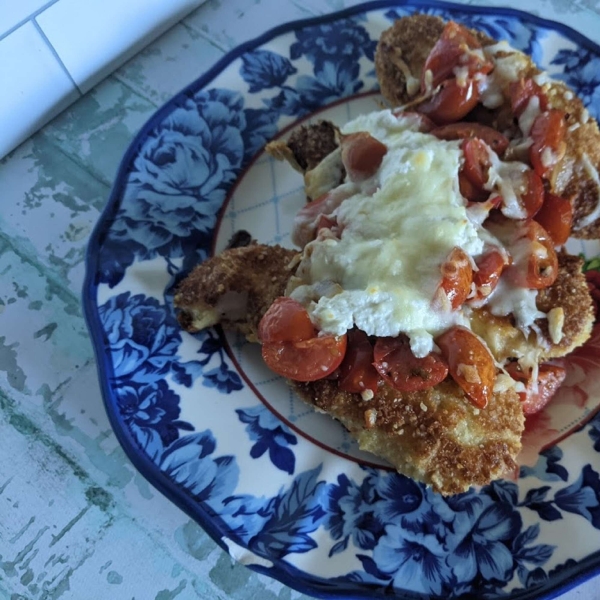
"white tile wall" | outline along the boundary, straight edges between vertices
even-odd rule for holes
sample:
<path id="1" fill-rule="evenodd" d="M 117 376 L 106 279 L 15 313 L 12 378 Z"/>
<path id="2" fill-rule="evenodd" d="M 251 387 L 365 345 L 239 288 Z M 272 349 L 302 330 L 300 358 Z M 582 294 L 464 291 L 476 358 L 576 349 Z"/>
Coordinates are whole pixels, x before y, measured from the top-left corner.
<path id="1" fill-rule="evenodd" d="M 84 93 L 129 58 L 200 4 L 199 0 L 85 0 L 59 0 L 37 17 L 37 21 L 79 87 Z"/>
<path id="2" fill-rule="evenodd" d="M 0 112 L 2 124 L 0 131 L 0 158 L 19 143 L 34 133 L 40 127 L 80 96 L 79 92 L 33 23 L 28 22 L 0 41 Z"/>
<path id="3" fill-rule="evenodd" d="M 101 80 L 195 8 L 206 0 L 0 0 L 0 151 L 0 159 Z"/>
<path id="4" fill-rule="evenodd" d="M 33 14 L 57 0 L 0 0 L 0 37 L 23 21 L 29 18 Z"/>

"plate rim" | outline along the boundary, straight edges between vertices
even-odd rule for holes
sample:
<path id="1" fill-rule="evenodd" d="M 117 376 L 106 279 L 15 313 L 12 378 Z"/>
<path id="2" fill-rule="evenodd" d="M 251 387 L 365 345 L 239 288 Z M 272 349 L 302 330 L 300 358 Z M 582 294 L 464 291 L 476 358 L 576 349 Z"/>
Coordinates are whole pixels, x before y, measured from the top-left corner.
<path id="1" fill-rule="evenodd" d="M 198 524 L 223 551 L 232 556 L 214 519 L 202 505 L 192 499 L 159 469 L 149 456 L 140 450 L 137 442 L 119 417 L 109 380 L 110 369 L 105 349 L 108 345 L 105 331 L 101 326 L 97 303 L 98 252 L 122 202 L 129 166 L 150 132 L 176 107 L 178 101 L 191 91 L 204 88 L 244 53 L 257 48 L 278 37 L 297 30 L 381 9 L 401 7 L 448 10 L 456 10 L 465 13 L 514 17 L 559 32 L 578 45 L 590 49 L 600 56 L 600 45 L 568 25 L 515 8 L 464 4 L 442 0 L 373 0 L 322 15 L 285 22 L 231 49 L 206 71 L 174 95 L 150 115 L 129 144 L 121 160 L 106 204 L 99 216 L 88 241 L 85 258 L 85 275 L 81 292 L 83 311 L 94 354 L 103 403 L 112 429 L 119 443 L 136 470 L 156 489 Z M 384 589 L 373 584 L 363 583 L 363 590 L 347 590 L 347 584 L 333 586 L 332 581 L 311 575 L 311 582 L 305 582 L 306 573 L 282 560 L 270 567 L 254 564 L 243 565 L 254 571 L 272 578 L 297 591 L 317 598 L 357 600 L 370 597 L 379 590 L 386 596 Z M 600 548 L 571 567 L 578 570 L 559 575 L 554 583 L 544 588 L 542 594 L 536 595 L 534 589 L 510 592 L 505 599 L 550 600 L 576 587 L 596 575 L 600 574 Z M 402 600 L 430 599 L 428 595 L 399 590 L 393 597 Z M 471 593 L 456 598 L 473 598 Z"/>

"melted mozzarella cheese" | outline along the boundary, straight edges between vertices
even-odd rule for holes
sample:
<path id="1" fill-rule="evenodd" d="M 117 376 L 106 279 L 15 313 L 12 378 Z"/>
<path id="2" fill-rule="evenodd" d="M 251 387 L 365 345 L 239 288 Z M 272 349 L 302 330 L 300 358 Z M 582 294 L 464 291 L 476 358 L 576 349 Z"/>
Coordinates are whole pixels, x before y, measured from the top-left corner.
<path id="1" fill-rule="evenodd" d="M 326 280 L 339 283 L 342 292 L 310 302 L 308 309 L 313 320 L 323 332 L 341 335 L 355 324 L 369 335 L 392 336 L 405 333 L 411 338 L 411 347 L 415 356 L 424 356 L 433 349 L 433 336 L 464 319 L 460 312 L 433 308 L 432 301 L 441 280 L 440 267 L 454 247 L 461 247 L 470 257 L 483 252 L 484 241 L 479 226 L 468 218 L 465 201 L 458 189 L 458 173 L 462 157 L 459 142 L 441 141 L 430 135 L 411 130 L 414 126 L 409 120 L 395 117 L 389 110 L 359 117 L 344 128 L 343 132 L 368 131 L 387 146 L 388 150 L 374 178 L 362 184 L 362 191 L 344 200 L 334 213 L 342 232 L 340 238 L 318 238 L 307 245 L 299 272 L 303 284 L 292 292 L 292 297 L 303 299 L 313 296 L 312 289 L 319 282 Z M 364 193 L 374 189 L 374 194 Z"/>

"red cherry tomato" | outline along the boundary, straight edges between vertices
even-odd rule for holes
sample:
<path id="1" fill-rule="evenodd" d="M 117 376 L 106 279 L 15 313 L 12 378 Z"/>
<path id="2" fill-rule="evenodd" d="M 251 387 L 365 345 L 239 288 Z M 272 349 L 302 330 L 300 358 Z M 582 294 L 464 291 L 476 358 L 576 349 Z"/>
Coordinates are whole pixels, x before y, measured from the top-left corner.
<path id="1" fill-rule="evenodd" d="M 511 363 L 505 368 L 512 378 L 525 384 L 526 388 L 525 392 L 519 392 L 519 396 L 522 403 L 523 411 L 525 415 L 532 415 L 538 412 L 547 405 L 558 390 L 566 377 L 566 370 L 561 366 L 550 364 L 543 364 L 538 367 L 538 375 L 537 386 L 533 386 L 530 375 L 525 374 L 517 363 Z"/>
<path id="2" fill-rule="evenodd" d="M 476 85 L 474 81 L 470 79 L 467 80 L 464 86 L 459 85 L 456 79 L 447 79 L 441 83 L 438 91 L 430 98 L 426 100 L 416 108 L 418 111 L 426 115 L 437 124 L 440 125 L 451 123 L 458 121 L 464 117 L 477 105 L 480 95 Z"/>
<path id="3" fill-rule="evenodd" d="M 429 132 L 439 139 L 450 140 L 477 138 L 484 142 L 499 155 L 503 154 L 509 144 L 508 138 L 499 132 L 492 128 L 481 124 L 468 122 L 459 122 L 437 127 Z"/>
<path id="4" fill-rule="evenodd" d="M 462 171 L 475 188 L 482 191 L 488 180 L 488 172 L 491 164 L 488 147 L 483 141 L 477 138 L 472 138 L 463 140 L 462 149 L 464 156 L 464 162 Z"/>
<path id="5" fill-rule="evenodd" d="M 464 173 L 462 169 L 458 175 L 459 189 L 462 196 L 470 202 L 479 203 L 483 203 L 488 199 L 490 192 L 482 188 L 475 186 Z"/>
<path id="6" fill-rule="evenodd" d="M 544 186 L 540 176 L 536 174 L 534 170 L 528 169 L 525 174 L 526 180 L 526 187 L 525 191 L 521 196 L 521 202 L 526 213 L 526 218 L 533 218 L 542 206 L 544 201 Z"/>
<path id="7" fill-rule="evenodd" d="M 294 342 L 306 340 L 316 336 L 316 330 L 306 309 L 297 301 L 289 297 L 278 297 L 271 305 L 259 323 L 258 336 L 262 343 L 279 342 Z"/>
<path id="8" fill-rule="evenodd" d="M 573 208 L 571 202 L 567 199 L 558 196 L 549 192 L 546 192 L 542 207 L 535 216 L 535 220 L 542 225 L 549 235 L 556 246 L 564 245 L 569 237 L 571 230 L 573 219 Z"/>
<path id="9" fill-rule="evenodd" d="M 448 367 L 444 359 L 438 354 L 432 352 L 423 358 L 416 358 L 411 350 L 408 338 L 404 334 L 394 338 L 390 337 L 378 338 L 374 348 L 374 367 L 385 381 L 393 388 L 403 392 L 409 392 L 428 389 L 436 385 L 445 379 L 448 373 Z"/>
<path id="10" fill-rule="evenodd" d="M 351 181 L 362 181 L 374 175 L 381 164 L 383 158 L 387 151 L 387 146 L 378 140 L 367 132 L 358 132 L 343 136 L 340 143 L 343 163 Z"/>
<path id="11" fill-rule="evenodd" d="M 326 377 L 338 368 L 342 361 L 346 352 L 347 336 L 324 335 L 306 340 L 294 342 L 280 342 L 262 343 L 262 355 L 265 362 L 270 369 L 282 376 L 293 380 L 305 382 L 318 380 Z"/>
<path id="12" fill-rule="evenodd" d="M 540 109 L 543 113 L 547 108 L 547 98 L 541 87 L 532 79 L 521 78 L 517 81 L 511 82 L 509 89 L 509 93 L 512 111 L 517 118 L 523 113 L 527 106 L 532 96 L 538 96 L 540 103 Z"/>
<path id="13" fill-rule="evenodd" d="M 475 284 L 476 290 L 474 301 L 481 301 L 487 299 L 497 285 L 501 275 L 507 263 L 505 256 L 497 250 L 492 250 L 482 255 L 475 260 L 478 270 L 473 272 L 473 283 Z"/>
<path id="14" fill-rule="evenodd" d="M 346 353 L 343 361 L 340 366 L 339 371 L 338 385 L 341 390 L 353 393 L 359 393 L 369 390 L 376 393 L 378 385 L 378 374 L 373 364 L 374 357 L 373 348 L 367 336 L 363 331 L 357 329 L 353 329 L 348 332 L 348 341 Z"/>
<path id="15" fill-rule="evenodd" d="M 479 73 L 488 73 L 493 67 L 492 63 L 486 59 L 482 52 L 472 52 L 482 47 L 476 37 L 466 28 L 453 21 L 449 21 L 445 26 L 440 37 L 430 52 L 426 61 L 422 72 L 421 91 L 425 92 L 429 84 L 433 89 L 445 80 L 455 76 L 455 67 L 467 67 L 469 76 Z M 427 71 L 431 72 L 431 78 L 428 82 Z"/>
<path id="16" fill-rule="evenodd" d="M 353 192 L 349 188 L 339 187 L 323 194 L 316 199 L 307 203 L 299 210 L 294 219 L 292 237 L 292 241 L 298 246 L 303 247 L 315 238 L 321 225 L 324 226 L 327 222 L 322 217 L 328 218 L 335 209 L 346 199 L 351 196 Z"/>
<path id="17" fill-rule="evenodd" d="M 530 134 L 533 142 L 529 150 L 529 156 L 532 167 L 539 176 L 546 179 L 564 155 L 566 149 L 566 145 L 564 139 L 566 131 L 565 114 L 562 110 L 552 109 L 544 112 L 537 116 L 532 126 Z"/>
<path id="18" fill-rule="evenodd" d="M 553 241 L 545 230 L 537 221 L 522 221 L 520 231 L 514 244 L 519 246 L 519 259 L 506 269 L 507 276 L 518 286 L 530 289 L 544 289 L 553 284 L 558 274 L 558 260 Z"/>
<path id="19" fill-rule="evenodd" d="M 471 402 L 478 408 L 485 408 L 492 394 L 496 373 L 495 363 L 489 351 L 478 337 L 466 328 L 458 326 L 454 326 L 445 332 L 436 339 L 436 344 L 440 347 L 442 354 L 449 364 L 449 372 L 452 377 L 465 393 Z"/>
<path id="20" fill-rule="evenodd" d="M 473 278 L 473 270 L 468 256 L 460 247 L 454 247 L 446 261 L 441 266 L 442 280 L 440 287 L 446 295 L 451 306 L 452 310 L 458 310 L 464 303 L 471 291 L 471 285 Z"/>

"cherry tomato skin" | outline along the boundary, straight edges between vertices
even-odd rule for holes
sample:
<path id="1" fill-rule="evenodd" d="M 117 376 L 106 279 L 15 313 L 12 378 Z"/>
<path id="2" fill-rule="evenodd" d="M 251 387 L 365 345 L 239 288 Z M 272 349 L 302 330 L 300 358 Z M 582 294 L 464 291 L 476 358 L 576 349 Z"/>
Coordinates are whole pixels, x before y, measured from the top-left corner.
<path id="1" fill-rule="evenodd" d="M 431 78 L 429 85 L 434 88 L 448 78 L 453 77 L 455 67 L 467 66 L 469 75 L 473 76 L 476 72 L 488 73 L 493 65 L 480 54 L 473 53 L 468 51 L 482 48 L 476 37 L 466 28 L 453 21 L 449 21 L 445 26 L 440 37 L 429 54 L 422 71 L 421 90 L 425 92 L 428 86 L 426 72 L 431 71 Z"/>
<path id="2" fill-rule="evenodd" d="M 342 136 L 341 143 L 342 160 L 351 181 L 362 181 L 374 175 L 379 168 L 384 157 L 387 152 L 387 146 L 378 140 L 367 132 L 358 132 Z"/>
<path id="3" fill-rule="evenodd" d="M 346 353 L 344 359 L 339 368 L 338 386 L 341 390 L 353 393 L 359 393 L 369 390 L 375 394 L 378 386 L 378 374 L 373 364 L 374 357 L 373 352 L 373 347 L 370 342 L 367 335 L 362 331 L 357 329 L 348 330 L 348 341 Z"/>
<path id="4" fill-rule="evenodd" d="M 303 382 L 314 381 L 325 378 L 336 370 L 343 360 L 346 351 L 347 339 L 346 335 L 341 336 L 325 335 L 295 342 L 274 342 L 262 344 L 262 353 L 263 359 L 269 368 L 278 374 L 289 379 Z"/>
<path id="5" fill-rule="evenodd" d="M 523 113 L 530 101 L 531 97 L 536 96 L 539 98 L 539 107 L 542 112 L 547 109 L 547 98 L 541 87 L 531 78 L 522 78 L 517 81 L 511 82 L 509 89 L 509 93 L 512 111 L 517 118 Z"/>
<path id="6" fill-rule="evenodd" d="M 473 278 L 473 270 L 468 256 L 461 248 L 455 247 L 450 254 L 446 261 L 441 266 L 442 280 L 440 287 L 446 295 L 450 303 L 452 310 L 457 310 L 463 305 L 471 291 L 471 285 Z"/>
<path id="7" fill-rule="evenodd" d="M 507 276 L 518 286 L 530 289 L 544 289 L 553 284 L 558 274 L 558 260 L 553 241 L 543 227 L 535 220 L 522 222 L 520 235 L 518 243 L 530 243 L 525 251 L 521 253 L 521 257 L 519 261 L 512 264 L 507 270 Z"/>
<path id="8" fill-rule="evenodd" d="M 459 326 L 454 326 L 436 338 L 436 342 L 448 363 L 450 375 L 465 393 L 470 401 L 478 408 L 485 408 L 492 394 L 496 373 L 494 360 L 488 350 L 479 338 L 466 328 Z"/>
<path id="9" fill-rule="evenodd" d="M 404 334 L 397 337 L 383 337 L 377 339 L 374 349 L 374 367 L 385 381 L 393 388 L 403 392 L 408 392 L 424 390 L 433 387 L 445 379 L 448 373 L 448 367 L 442 356 L 433 352 L 422 358 L 415 357 L 411 350 L 408 338 Z"/>
<path id="10" fill-rule="evenodd" d="M 279 342 L 294 342 L 306 340 L 316 336 L 316 330 L 305 308 L 297 301 L 289 297 L 282 296 L 275 299 L 259 323 L 258 336 L 262 343 Z"/>
<path id="11" fill-rule="evenodd" d="M 534 218 L 547 232 L 556 246 L 561 246 L 565 244 L 570 235 L 573 219 L 573 207 L 569 200 L 548 192 L 547 192 L 542 206 Z"/>
<path id="12" fill-rule="evenodd" d="M 470 202 L 479 203 L 485 202 L 488 199 L 490 192 L 482 188 L 475 186 L 461 169 L 458 174 L 459 188 L 461 195 Z"/>
<path id="13" fill-rule="evenodd" d="M 463 140 L 462 149 L 464 157 L 462 172 L 477 189 L 483 190 L 488 178 L 488 171 L 491 165 L 488 149 L 487 145 L 481 140 L 477 138 L 471 138 Z"/>
<path id="14" fill-rule="evenodd" d="M 531 415 L 535 414 L 541 410 L 548 404 L 560 387 L 566 377 L 566 369 L 560 366 L 551 364 L 543 364 L 539 365 L 538 372 L 537 391 L 535 391 L 529 377 L 521 370 L 517 363 L 511 363 L 505 368 L 512 378 L 525 384 L 526 388 L 525 392 L 519 392 L 519 396 L 522 404 L 523 411 L 525 415 Z"/>
<path id="15" fill-rule="evenodd" d="M 442 125 L 452 123 L 460 120 L 464 117 L 477 105 L 480 95 L 476 85 L 473 80 L 468 80 L 464 86 L 460 86 L 455 79 L 447 79 L 440 84 L 440 88 L 430 99 L 426 100 L 417 107 L 418 111 L 426 115 L 438 125 Z"/>
<path id="16" fill-rule="evenodd" d="M 526 212 L 526 218 L 532 218 L 538 213 L 544 202 L 544 186 L 541 177 L 532 170 L 531 169 L 525 172 L 526 182 L 526 191 L 521 196 L 521 201 Z"/>
<path id="17" fill-rule="evenodd" d="M 458 122 L 434 128 L 430 133 L 439 139 L 446 140 L 452 140 L 478 138 L 484 142 L 499 155 L 503 154 L 509 144 L 508 138 L 491 127 L 477 123 L 463 122 Z"/>
<path id="18" fill-rule="evenodd" d="M 563 157 L 566 147 L 564 140 L 566 131 L 565 114 L 562 110 L 552 109 L 544 112 L 537 116 L 532 126 L 530 134 L 533 142 L 529 150 L 529 157 L 532 167 L 539 176 L 543 178 L 548 178 L 554 168 Z"/>
<path id="19" fill-rule="evenodd" d="M 496 250 L 492 250 L 479 257 L 475 260 L 478 270 L 473 272 L 473 282 L 476 287 L 476 294 L 474 300 L 479 301 L 486 299 L 496 287 L 503 271 L 506 265 L 506 261 L 503 255 Z"/>

